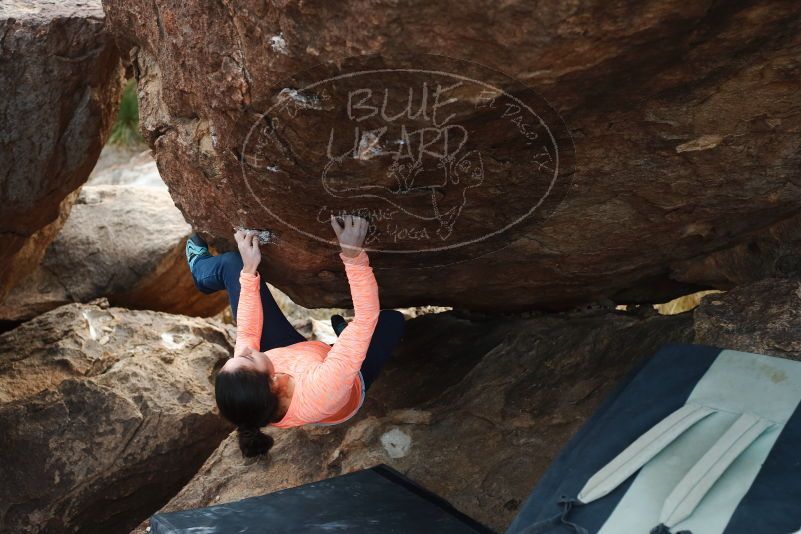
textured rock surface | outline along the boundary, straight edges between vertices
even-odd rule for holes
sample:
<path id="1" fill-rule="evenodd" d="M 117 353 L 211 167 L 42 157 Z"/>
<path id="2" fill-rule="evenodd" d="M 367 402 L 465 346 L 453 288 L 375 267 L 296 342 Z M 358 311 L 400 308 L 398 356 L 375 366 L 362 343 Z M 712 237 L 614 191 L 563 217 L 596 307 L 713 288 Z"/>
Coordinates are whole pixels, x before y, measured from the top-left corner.
<path id="1" fill-rule="evenodd" d="M 718 251 L 702 258 L 673 263 L 671 267 L 677 280 L 694 280 L 698 283 L 726 289 L 755 280 L 775 277 L 779 278 L 796 277 L 801 273 L 801 216 L 795 216 L 780 222 L 760 231 L 749 234 L 745 240 L 732 247 Z"/>
<path id="2" fill-rule="evenodd" d="M 341 426 L 276 432 L 277 443 L 270 457 L 254 463 L 243 461 L 234 436 L 226 440 L 185 488 L 166 507 L 167 511 L 231 501 L 332 476 L 385 462 L 451 501 L 457 508 L 501 531 L 561 446 L 632 364 L 666 342 L 692 339 L 691 315 L 638 317 L 617 312 L 593 315 L 477 320 L 448 312 L 409 320 L 405 344 L 369 394 L 363 410 L 353 422 Z"/>
<path id="3" fill-rule="evenodd" d="M 793 359 L 801 361 L 801 278 L 787 279 L 768 279 L 730 291 L 723 295 L 711 295 L 704 298 L 701 305 L 694 312 L 696 341 L 701 343 Z"/>
<path id="4" fill-rule="evenodd" d="M 748 244 L 800 210 L 801 13 L 792 2 L 626 1 L 613 4 L 599 0 L 498 3 L 478 0 L 466 2 L 340 3 L 289 0 L 275 5 L 248 0 L 206 4 L 135 0 L 106 0 L 109 23 L 122 48 L 131 50 L 137 69 L 143 129 L 176 202 L 194 225 L 218 239 L 227 239 L 232 225 L 272 228 L 280 235 L 264 268 L 268 279 L 305 306 L 342 305 L 347 295 L 334 251 L 318 239 L 331 237 L 324 220 L 328 210 L 369 210 L 377 227 L 372 246 L 396 251 L 452 243 L 498 229 L 515 213 L 538 199 L 539 187 L 514 189 L 520 178 L 531 175 L 529 155 L 510 130 L 475 110 L 460 109 L 457 120 L 470 127 L 483 158 L 483 179 L 461 198 L 462 189 L 441 189 L 433 198 L 447 207 L 456 197 L 467 200 L 450 237 L 442 242 L 433 233 L 416 240 L 409 224 L 417 219 L 400 212 L 382 221 L 393 205 L 384 198 L 341 198 L 345 182 L 359 188 L 411 181 L 408 168 L 391 176 L 391 143 L 402 141 L 395 130 L 378 139 L 357 131 L 355 156 L 340 160 L 326 183 L 328 133 L 355 131 L 335 92 L 296 91 L 324 76 L 375 67 L 427 67 L 427 53 L 463 58 L 500 70 L 532 87 L 558 110 L 575 144 L 575 165 L 571 165 L 569 137 L 556 138 L 564 156 L 559 192 L 565 199 L 523 225 L 466 249 L 423 254 L 375 254 L 384 305 L 436 304 L 491 309 L 564 306 L 608 296 L 620 302 L 660 302 L 701 287 L 723 287 L 764 274 L 751 264 L 761 258 Z M 455 62 L 457 73 L 477 76 L 503 90 L 520 89 L 505 77 Z M 402 206 L 413 212 L 430 207 L 433 196 L 396 187 Z M 402 80 L 377 73 L 370 88 L 404 89 Z M 341 57 L 363 58 L 304 73 L 306 69 Z M 390 111 L 402 109 L 403 90 L 390 93 Z M 253 138 L 247 136 L 263 112 L 281 123 L 260 123 Z M 705 261 L 719 250 L 730 250 L 729 262 Z M 540 101 L 552 130 L 566 131 Z M 451 94 L 474 103 L 474 92 Z"/>
<path id="5" fill-rule="evenodd" d="M 137 524 L 176 492 L 189 479 L 231 429 L 214 412 L 212 372 L 231 353 L 230 333 L 217 322 L 152 312 L 132 311 L 100 305 L 71 304 L 46 313 L 0 336 L 0 466 L 0 530 L 7 532 L 120 532 Z"/>
<path id="6" fill-rule="evenodd" d="M 32 270 L 57 232 L 69 211 L 71 193 L 84 182 L 92 170 L 116 113 L 121 89 L 123 72 L 116 47 L 105 31 L 103 10 L 98 0 L 37 0 L 30 2 L 3 2 L 0 6 L 0 94 L 4 95 L 0 102 L 0 267 L 0 301 L 12 285 Z"/>
<path id="7" fill-rule="evenodd" d="M 0 305 L 0 320 L 24 320 L 69 302 L 86 302 L 101 297 L 107 297 L 113 305 L 199 316 L 213 316 L 228 305 L 226 292 L 207 295 L 198 292 L 190 277 L 183 248 L 191 229 L 175 207 L 167 189 L 141 186 L 105 185 L 83 187 L 62 230 L 49 247 L 39 267 L 15 287 Z"/>

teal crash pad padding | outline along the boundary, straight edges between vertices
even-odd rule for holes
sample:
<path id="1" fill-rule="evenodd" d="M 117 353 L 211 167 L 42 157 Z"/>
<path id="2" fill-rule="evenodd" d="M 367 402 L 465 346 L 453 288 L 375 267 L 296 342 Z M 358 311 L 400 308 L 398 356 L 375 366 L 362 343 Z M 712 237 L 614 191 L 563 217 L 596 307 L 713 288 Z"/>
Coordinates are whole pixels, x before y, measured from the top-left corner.
<path id="1" fill-rule="evenodd" d="M 349 532 L 372 533 L 491 533 L 492 531 L 454 508 L 448 502 L 418 485 L 386 465 L 380 465 L 372 468 L 305 485 L 239 501 L 197 509 L 156 514 L 150 520 L 151 534 L 167 534 L 280 533 Z"/>

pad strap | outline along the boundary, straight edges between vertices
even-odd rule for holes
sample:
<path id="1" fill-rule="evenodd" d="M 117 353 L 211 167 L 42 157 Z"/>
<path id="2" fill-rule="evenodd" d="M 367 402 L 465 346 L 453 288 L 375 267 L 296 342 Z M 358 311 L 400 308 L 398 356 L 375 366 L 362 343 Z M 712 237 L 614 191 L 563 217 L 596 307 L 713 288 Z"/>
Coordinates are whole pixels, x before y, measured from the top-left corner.
<path id="1" fill-rule="evenodd" d="M 644 434 L 588 480 L 578 495 L 578 500 L 586 504 L 605 496 L 616 488 L 636 472 L 689 428 L 715 411 L 705 406 L 691 404 L 687 404 L 668 416 Z"/>
<path id="2" fill-rule="evenodd" d="M 659 518 L 660 523 L 671 528 L 691 515 L 700 502 L 726 470 L 763 432 L 772 427 L 774 423 L 747 413 L 741 415 L 686 474 L 666 499 Z"/>

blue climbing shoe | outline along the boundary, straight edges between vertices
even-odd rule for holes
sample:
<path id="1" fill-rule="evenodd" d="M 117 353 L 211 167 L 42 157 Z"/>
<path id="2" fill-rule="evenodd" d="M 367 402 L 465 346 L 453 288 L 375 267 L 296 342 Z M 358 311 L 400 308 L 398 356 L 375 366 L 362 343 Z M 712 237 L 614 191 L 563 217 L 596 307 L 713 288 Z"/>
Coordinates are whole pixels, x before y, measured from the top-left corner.
<path id="1" fill-rule="evenodd" d="M 188 264 L 191 272 L 197 259 L 205 255 L 210 255 L 207 244 L 200 235 L 196 233 L 192 233 L 187 241 L 185 250 Z"/>
<path id="2" fill-rule="evenodd" d="M 336 314 L 331 317 L 331 323 L 335 334 L 339 337 L 347 325 L 346 319 L 340 315 Z"/>

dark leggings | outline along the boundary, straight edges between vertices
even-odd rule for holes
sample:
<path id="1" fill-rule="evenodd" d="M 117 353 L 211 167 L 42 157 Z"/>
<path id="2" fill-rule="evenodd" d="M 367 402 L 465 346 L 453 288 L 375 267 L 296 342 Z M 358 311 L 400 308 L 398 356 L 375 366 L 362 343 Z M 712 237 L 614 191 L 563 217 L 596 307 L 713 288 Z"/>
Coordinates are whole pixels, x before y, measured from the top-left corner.
<path id="1" fill-rule="evenodd" d="M 197 289 L 207 294 L 222 290 L 227 290 L 233 315 L 236 316 L 241 288 L 238 278 L 243 266 L 241 256 L 234 251 L 215 256 L 207 255 L 197 258 L 192 269 L 192 276 Z M 381 310 L 361 371 L 367 389 L 375 381 L 401 339 L 404 331 L 404 316 L 396 310 Z M 307 340 L 304 336 L 297 332 L 281 311 L 265 284 L 259 286 L 264 319 L 259 349 L 263 352 L 279 347 L 284 347 Z"/>

